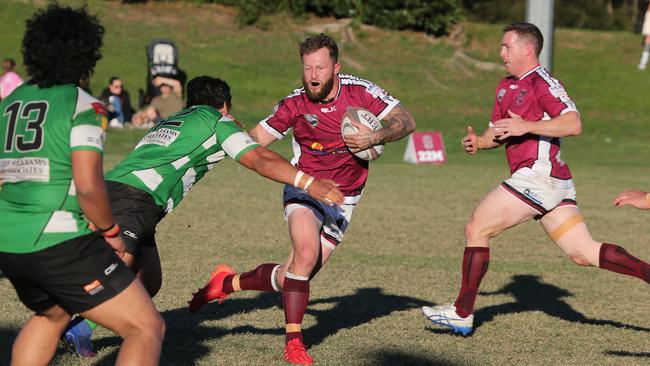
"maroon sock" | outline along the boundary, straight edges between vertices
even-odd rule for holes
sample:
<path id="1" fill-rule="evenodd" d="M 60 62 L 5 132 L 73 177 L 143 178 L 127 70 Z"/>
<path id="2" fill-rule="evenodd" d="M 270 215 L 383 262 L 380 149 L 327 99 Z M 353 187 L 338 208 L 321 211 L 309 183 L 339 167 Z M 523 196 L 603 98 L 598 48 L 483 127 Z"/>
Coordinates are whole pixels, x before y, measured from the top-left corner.
<path id="1" fill-rule="evenodd" d="M 650 265 L 647 263 L 631 255 L 623 248 L 615 244 L 603 243 L 600 249 L 599 264 L 600 268 L 619 273 L 640 278 L 650 284 Z"/>
<path id="2" fill-rule="evenodd" d="M 480 283 L 488 268 L 489 260 L 489 248 L 485 247 L 466 247 L 464 253 L 462 267 L 462 285 L 457 299 L 454 304 L 458 315 L 462 317 L 466 317 L 472 314 L 474 310 L 474 306 Z"/>
<path id="3" fill-rule="evenodd" d="M 310 284 L 307 278 L 303 279 L 298 276 L 287 273 L 284 280 L 282 297 L 286 324 L 301 324 L 307 307 L 309 296 Z M 295 338 L 299 338 L 302 343 L 302 334 L 299 330 L 292 332 L 286 332 L 286 343 Z"/>
<path id="4" fill-rule="evenodd" d="M 241 290 L 252 290 L 268 292 L 274 292 L 275 290 L 272 284 L 273 279 L 272 277 L 273 269 L 279 264 L 273 263 L 266 263 L 259 266 L 253 270 L 248 272 L 242 273 L 239 278 Z M 232 285 L 232 280 L 235 275 L 233 274 L 225 277 L 222 291 L 228 294 L 234 292 Z"/>

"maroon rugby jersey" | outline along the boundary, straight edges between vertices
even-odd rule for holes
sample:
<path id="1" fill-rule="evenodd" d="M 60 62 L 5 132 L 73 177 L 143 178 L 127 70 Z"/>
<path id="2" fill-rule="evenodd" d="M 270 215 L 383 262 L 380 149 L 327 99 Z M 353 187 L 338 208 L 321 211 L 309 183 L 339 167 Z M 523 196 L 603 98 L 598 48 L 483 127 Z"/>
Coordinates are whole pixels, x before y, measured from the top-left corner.
<path id="1" fill-rule="evenodd" d="M 299 169 L 318 178 L 330 179 L 338 183 L 341 190 L 347 196 L 346 203 L 355 203 L 363 188 L 368 175 L 368 162 L 354 157 L 346 147 L 341 134 L 341 121 L 346 108 L 350 106 L 365 108 L 381 119 L 400 102 L 374 83 L 350 75 L 339 74 L 339 89 L 335 98 L 327 103 L 310 102 L 303 88 L 297 89 L 278 103 L 270 116 L 260 122 L 264 129 L 279 139 L 285 136 L 290 128 L 293 128 L 293 145 L 294 157 L 291 162 Z"/>
<path id="2" fill-rule="evenodd" d="M 538 66 L 518 79 L 511 76 L 503 79 L 496 88 L 496 96 L 490 124 L 504 118 L 509 118 L 508 109 L 519 115 L 526 121 L 534 121 L 547 120 L 570 111 L 577 111 L 576 107 L 560 82 L 552 77 L 548 71 L 540 66 Z M 565 180 L 571 178 L 570 168 L 560 159 L 560 138 L 542 136 L 531 134 L 509 138 L 506 142 L 506 154 L 511 174 L 523 167 L 529 167 L 548 176 Z"/>

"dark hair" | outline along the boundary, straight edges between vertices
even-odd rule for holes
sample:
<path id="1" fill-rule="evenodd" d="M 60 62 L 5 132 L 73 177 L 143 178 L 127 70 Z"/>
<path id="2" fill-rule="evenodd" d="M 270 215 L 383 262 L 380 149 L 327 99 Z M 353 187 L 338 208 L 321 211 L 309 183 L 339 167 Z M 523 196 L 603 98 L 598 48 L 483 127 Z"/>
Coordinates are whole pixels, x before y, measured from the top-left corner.
<path id="1" fill-rule="evenodd" d="M 503 32 L 504 33 L 511 31 L 514 31 L 519 36 L 526 39 L 528 41 L 533 44 L 537 57 L 540 54 L 543 46 L 543 36 L 541 32 L 538 27 L 531 23 L 521 22 L 513 23 L 504 27 Z"/>
<path id="2" fill-rule="evenodd" d="M 225 104 L 229 109 L 231 106 L 231 95 L 229 85 L 224 81 L 220 79 L 207 76 L 199 76 L 194 78 L 187 83 L 187 98 L 186 107 L 190 107 L 196 105 L 208 105 L 218 109 L 221 109 Z"/>
<path id="3" fill-rule="evenodd" d="M 13 69 L 15 67 L 16 63 L 15 63 L 14 59 L 10 58 L 7 58 L 3 60 L 2 63 L 9 63 L 10 67 L 10 69 Z"/>
<path id="4" fill-rule="evenodd" d="M 323 33 L 310 37 L 301 42 L 299 48 L 301 59 L 305 54 L 309 54 L 318 50 L 322 48 L 328 48 L 331 59 L 336 63 L 338 62 L 338 54 L 339 56 L 338 48 L 335 41 L 330 37 Z"/>
<path id="5" fill-rule="evenodd" d="M 102 57 L 99 50 L 102 45 L 104 30 L 97 17 L 88 14 L 85 7 L 74 9 L 54 3 L 45 8 L 38 11 L 26 22 L 26 29 L 22 45 L 22 51 L 26 69 L 31 78 L 28 83 L 44 87 L 69 83 L 78 84 L 80 80 L 90 77 L 97 61 Z"/>
<path id="6" fill-rule="evenodd" d="M 109 85 L 112 85 L 113 82 L 117 80 L 121 80 L 120 78 L 116 76 L 112 76 L 109 80 Z"/>

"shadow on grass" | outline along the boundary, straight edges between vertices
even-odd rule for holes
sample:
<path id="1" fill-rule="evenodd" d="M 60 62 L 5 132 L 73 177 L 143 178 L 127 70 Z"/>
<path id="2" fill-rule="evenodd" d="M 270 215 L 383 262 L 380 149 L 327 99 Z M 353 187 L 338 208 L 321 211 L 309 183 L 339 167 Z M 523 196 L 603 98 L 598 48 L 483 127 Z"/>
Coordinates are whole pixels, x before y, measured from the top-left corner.
<path id="1" fill-rule="evenodd" d="M 638 352 L 618 351 L 614 351 L 611 350 L 603 352 L 607 355 L 625 357 L 649 358 L 650 358 L 650 352 Z"/>
<path id="2" fill-rule="evenodd" d="M 497 315 L 536 311 L 540 311 L 550 316 L 571 322 L 593 325 L 610 326 L 644 332 L 650 332 L 649 328 L 642 327 L 609 320 L 589 318 L 574 309 L 561 298 L 573 296 L 571 292 L 553 285 L 541 282 L 540 277 L 531 275 L 517 275 L 512 277 L 512 281 L 499 290 L 492 292 L 480 292 L 480 295 L 510 295 L 516 298 L 513 302 L 482 308 L 475 313 L 474 329 L 478 328 L 485 322 L 492 321 Z"/>
<path id="3" fill-rule="evenodd" d="M 381 350 L 383 351 L 374 352 L 367 355 L 367 359 L 369 360 L 369 365 L 375 365 L 379 366 L 384 365 L 390 366 L 397 365 L 420 366 L 449 366 L 460 365 L 460 363 L 442 359 L 434 359 L 410 354 L 399 351 L 391 350 Z"/>

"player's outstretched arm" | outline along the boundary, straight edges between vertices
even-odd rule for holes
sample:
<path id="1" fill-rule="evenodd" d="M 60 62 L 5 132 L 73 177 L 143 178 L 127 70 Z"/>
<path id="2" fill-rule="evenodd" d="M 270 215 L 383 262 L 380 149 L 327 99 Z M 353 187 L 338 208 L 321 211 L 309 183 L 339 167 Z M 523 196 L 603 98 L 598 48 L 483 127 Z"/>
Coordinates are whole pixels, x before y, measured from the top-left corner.
<path id="1" fill-rule="evenodd" d="M 622 207 L 626 205 L 646 210 L 650 209 L 650 193 L 645 191 L 637 190 L 627 190 L 622 192 L 614 199 L 613 204 L 618 207 Z"/>
<path id="2" fill-rule="evenodd" d="M 277 138 L 267 131 L 259 124 L 249 131 L 249 135 L 261 146 L 265 147 L 269 145 L 277 139 Z"/>
<path id="3" fill-rule="evenodd" d="M 126 246 L 118 235 L 113 236 L 112 231 L 119 233 L 119 227 L 116 223 L 112 214 L 103 176 L 102 158 L 101 154 L 95 151 L 87 150 L 72 151 L 71 163 L 72 161 L 73 180 L 75 185 L 77 198 L 80 207 L 86 217 L 99 231 L 106 232 L 111 232 L 110 236 L 105 235 L 105 239 L 119 255 L 123 254 Z"/>
<path id="4" fill-rule="evenodd" d="M 501 146 L 503 142 L 498 140 L 496 131 L 491 127 L 485 130 L 483 134 L 479 136 L 476 134 L 471 126 L 467 126 L 467 135 L 460 140 L 466 153 L 473 155 L 479 150 L 492 149 Z"/>
<path id="5" fill-rule="evenodd" d="M 318 200 L 327 204 L 335 204 L 339 205 L 343 203 L 343 195 L 334 182 L 329 180 L 315 179 L 301 172 L 280 155 L 263 147 L 256 147 L 243 154 L 239 159 L 239 163 L 265 177 L 275 181 L 295 186 L 308 192 L 309 195 Z"/>

